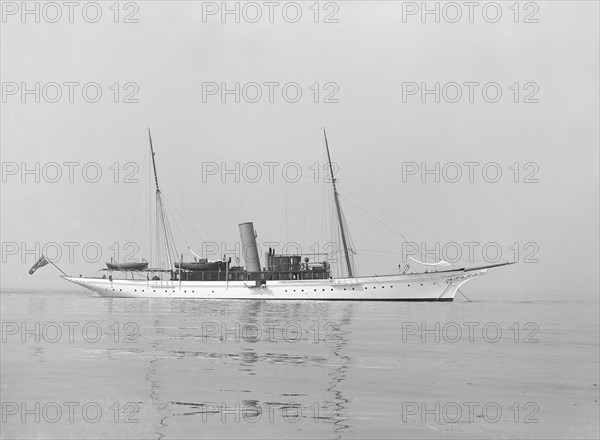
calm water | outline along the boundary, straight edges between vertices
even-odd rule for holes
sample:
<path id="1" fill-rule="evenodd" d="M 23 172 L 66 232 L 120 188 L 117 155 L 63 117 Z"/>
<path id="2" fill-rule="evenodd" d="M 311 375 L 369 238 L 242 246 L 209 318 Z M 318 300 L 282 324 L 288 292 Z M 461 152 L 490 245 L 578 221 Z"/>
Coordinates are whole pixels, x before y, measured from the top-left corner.
<path id="1" fill-rule="evenodd" d="M 149 299 L 105 299 L 83 292 L 2 292 L 2 438 L 332 438 L 599 438 L 599 348 L 598 303 L 582 301 L 495 301 L 436 303 L 274 302 Z"/>

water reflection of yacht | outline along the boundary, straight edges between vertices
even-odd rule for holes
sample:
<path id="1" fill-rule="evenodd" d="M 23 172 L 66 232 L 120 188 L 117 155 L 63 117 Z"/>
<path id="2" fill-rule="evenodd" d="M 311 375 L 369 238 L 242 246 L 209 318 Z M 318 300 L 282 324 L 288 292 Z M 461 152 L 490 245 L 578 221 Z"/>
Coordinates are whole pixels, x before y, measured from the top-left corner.
<path id="1" fill-rule="evenodd" d="M 295 429 L 310 432 L 316 429 L 321 433 L 338 433 L 346 428 L 344 411 L 349 401 L 344 396 L 343 385 L 351 360 L 344 352 L 347 341 L 345 331 L 336 332 L 336 339 L 316 344 L 310 332 L 298 343 L 291 343 L 281 339 L 271 342 L 266 339 L 255 343 L 233 340 L 233 334 L 227 342 L 216 339 L 201 343 L 199 337 L 201 327 L 192 328 L 189 323 L 211 319 L 248 324 L 260 324 L 277 321 L 283 326 L 288 322 L 335 322 L 344 327 L 350 324 L 353 304 L 313 303 L 302 303 L 293 311 L 282 313 L 276 303 L 252 302 L 238 302 L 234 308 L 223 302 L 212 303 L 210 316 L 202 306 L 191 312 L 187 308 L 187 316 L 179 316 L 179 300 L 164 304 L 174 313 L 161 313 L 152 326 L 161 331 L 150 343 L 153 357 L 148 366 L 146 377 L 153 404 L 161 417 L 156 433 L 159 438 L 172 436 L 189 423 L 211 423 L 224 432 L 237 432 L 250 423 L 239 423 L 263 417 L 261 429 L 272 426 L 268 417 L 289 425 L 283 418 L 282 413 L 292 420 L 296 414 L 304 423 L 294 425 Z M 185 370 L 186 374 L 181 381 L 172 380 Z M 310 381 L 300 380 L 305 375 Z"/>

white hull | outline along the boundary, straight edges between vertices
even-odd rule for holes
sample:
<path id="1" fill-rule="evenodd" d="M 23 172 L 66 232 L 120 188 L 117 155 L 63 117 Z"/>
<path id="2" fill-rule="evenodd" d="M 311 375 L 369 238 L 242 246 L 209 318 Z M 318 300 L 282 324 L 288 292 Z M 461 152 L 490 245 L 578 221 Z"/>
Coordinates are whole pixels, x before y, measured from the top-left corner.
<path id="1" fill-rule="evenodd" d="M 361 277 L 326 280 L 294 280 L 268 281 L 265 286 L 256 287 L 253 281 L 183 281 L 110 279 L 81 277 L 62 277 L 69 281 L 91 290 L 104 297 L 151 298 L 239 299 L 264 300 L 357 300 L 380 301 L 452 301 L 460 286 L 471 279 L 486 273 L 488 269 L 499 265 L 478 268 L 402 275 Z"/>

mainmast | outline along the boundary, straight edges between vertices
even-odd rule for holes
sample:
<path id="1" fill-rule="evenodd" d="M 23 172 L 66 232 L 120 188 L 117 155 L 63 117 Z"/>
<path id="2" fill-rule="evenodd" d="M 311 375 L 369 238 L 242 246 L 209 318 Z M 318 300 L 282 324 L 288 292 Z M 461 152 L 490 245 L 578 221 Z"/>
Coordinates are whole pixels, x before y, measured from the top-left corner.
<path id="1" fill-rule="evenodd" d="M 336 180 L 334 177 L 332 164 L 328 144 L 328 142 L 325 129 L 323 128 L 324 135 L 327 154 L 331 176 L 332 181 L 334 198 L 336 209 L 344 252 L 348 271 L 348 275 L 351 279 L 353 276 L 353 274 L 351 262 L 346 239 L 345 231 L 342 219 L 341 206 L 340 207 L 339 196 L 336 186 Z"/>

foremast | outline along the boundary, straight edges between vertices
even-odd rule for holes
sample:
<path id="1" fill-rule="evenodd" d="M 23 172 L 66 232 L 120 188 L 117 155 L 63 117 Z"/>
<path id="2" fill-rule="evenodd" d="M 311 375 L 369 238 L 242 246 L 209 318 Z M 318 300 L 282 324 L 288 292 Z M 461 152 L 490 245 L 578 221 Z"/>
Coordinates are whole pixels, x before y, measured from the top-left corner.
<path id="1" fill-rule="evenodd" d="M 323 128 L 324 137 L 332 183 L 333 189 L 334 200 L 340 232 L 343 249 L 349 278 L 353 278 L 354 277 L 352 260 L 347 241 L 345 228 L 343 220 L 343 216 L 336 185 L 336 180 L 334 176 L 332 163 L 325 129 Z"/>
<path id="2" fill-rule="evenodd" d="M 157 173 L 153 146 L 150 129 L 148 129 L 149 141 L 156 190 L 155 194 L 156 210 L 155 214 L 156 218 L 156 238 L 157 242 L 156 253 L 156 262 L 161 270 L 165 265 L 168 270 L 172 270 L 174 258 L 177 254 L 174 239 L 172 234 L 159 185 Z"/>

